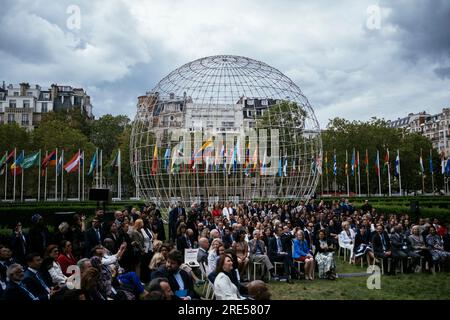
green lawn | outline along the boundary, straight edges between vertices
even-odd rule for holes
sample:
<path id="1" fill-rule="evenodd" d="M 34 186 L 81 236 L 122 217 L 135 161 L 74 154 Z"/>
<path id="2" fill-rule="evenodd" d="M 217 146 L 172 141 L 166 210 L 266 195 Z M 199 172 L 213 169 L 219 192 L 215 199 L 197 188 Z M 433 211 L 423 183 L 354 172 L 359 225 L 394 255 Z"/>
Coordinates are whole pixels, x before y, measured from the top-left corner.
<path id="1" fill-rule="evenodd" d="M 416 300 L 420 299 L 427 300 L 450 300 L 450 272 L 438 272 L 434 275 L 426 274 L 400 274 L 396 276 L 381 276 L 381 290 L 369 290 L 366 285 L 367 277 L 340 278 L 334 281 L 326 280 L 316 280 L 312 281 L 296 280 L 291 284 L 283 282 L 271 281 L 269 287 L 272 294 L 272 299 L 277 300 L 359 300 L 363 299 L 378 300 Z M 337 262 L 338 273 L 358 273 L 365 272 L 366 269 L 359 266 L 344 264 L 338 259 Z"/>

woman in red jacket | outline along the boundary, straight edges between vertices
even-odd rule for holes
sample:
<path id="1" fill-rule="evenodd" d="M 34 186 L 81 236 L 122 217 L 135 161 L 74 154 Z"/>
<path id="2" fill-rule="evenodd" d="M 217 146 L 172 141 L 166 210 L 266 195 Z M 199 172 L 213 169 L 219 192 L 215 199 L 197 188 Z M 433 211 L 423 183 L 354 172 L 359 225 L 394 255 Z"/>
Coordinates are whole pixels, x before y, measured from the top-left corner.
<path id="1" fill-rule="evenodd" d="M 71 276 L 71 273 L 67 273 L 67 268 L 72 265 L 76 265 L 77 263 L 76 259 L 72 253 L 72 245 L 70 241 L 63 240 L 61 244 L 61 253 L 58 257 L 57 260 L 61 267 L 62 272 L 67 276 Z"/>

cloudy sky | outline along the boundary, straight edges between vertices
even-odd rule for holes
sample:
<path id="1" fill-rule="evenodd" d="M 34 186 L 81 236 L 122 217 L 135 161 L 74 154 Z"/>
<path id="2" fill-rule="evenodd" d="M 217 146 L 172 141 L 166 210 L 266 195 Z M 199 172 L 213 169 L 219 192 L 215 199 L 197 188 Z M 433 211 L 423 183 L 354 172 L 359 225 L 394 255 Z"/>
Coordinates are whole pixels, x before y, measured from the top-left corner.
<path id="1" fill-rule="evenodd" d="M 352 1 L 281 1 L 235 0 L 226 1 L 202 0 L 151 0 L 147 1 L 119 0 L 99 1 L 87 0 L 35 1 L 3 0 L 0 16 L 0 80 L 9 83 L 27 82 L 40 84 L 45 87 L 55 83 L 85 88 L 91 96 L 95 115 L 112 114 L 127 114 L 130 118 L 134 117 L 137 97 L 152 89 L 159 80 L 174 69 L 189 61 L 205 56 L 220 54 L 236 54 L 263 61 L 287 75 L 299 86 L 310 101 L 322 126 L 336 115 L 350 119 L 367 120 L 374 116 L 392 119 L 423 110 L 434 113 L 450 105 L 450 2 L 446 0 Z M 79 9 L 80 21 L 73 10 L 73 6 Z"/>

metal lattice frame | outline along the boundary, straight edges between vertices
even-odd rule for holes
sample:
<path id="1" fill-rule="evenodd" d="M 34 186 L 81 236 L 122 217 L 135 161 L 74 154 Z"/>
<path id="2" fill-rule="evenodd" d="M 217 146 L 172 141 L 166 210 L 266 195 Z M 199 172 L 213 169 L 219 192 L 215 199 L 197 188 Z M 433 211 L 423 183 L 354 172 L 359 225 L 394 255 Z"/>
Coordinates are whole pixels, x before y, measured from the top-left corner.
<path id="1" fill-rule="evenodd" d="M 220 55 L 199 59 L 182 66 L 164 78 L 144 97 L 140 97 L 137 113 L 133 125 L 130 146 L 131 167 L 140 195 L 147 203 L 155 202 L 163 206 L 175 201 L 180 201 L 186 206 L 195 201 L 203 201 L 210 204 L 220 201 L 253 201 L 269 199 L 277 199 L 283 201 L 303 199 L 307 201 L 315 191 L 321 169 L 322 145 L 319 125 L 310 104 L 299 88 L 285 75 L 264 63 L 244 57 Z M 213 144 L 204 150 L 200 149 L 207 140 Z M 264 141 L 264 132 L 267 132 L 268 138 Z M 194 154 L 195 170 L 192 160 Z M 222 149 L 226 152 L 222 158 Z"/>

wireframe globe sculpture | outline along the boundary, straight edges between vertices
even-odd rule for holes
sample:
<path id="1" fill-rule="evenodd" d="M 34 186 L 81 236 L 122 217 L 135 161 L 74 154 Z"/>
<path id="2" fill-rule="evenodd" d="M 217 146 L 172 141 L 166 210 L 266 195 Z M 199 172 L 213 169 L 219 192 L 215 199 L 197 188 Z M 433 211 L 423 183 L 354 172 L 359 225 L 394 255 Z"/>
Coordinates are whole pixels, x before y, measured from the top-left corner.
<path id="1" fill-rule="evenodd" d="M 278 201 L 282 203 L 293 200 L 309 200 L 315 191 L 322 168 L 322 146 L 319 124 L 307 99 L 298 86 L 276 69 L 262 62 L 241 56 L 219 55 L 199 59 L 183 65 L 166 76 L 147 94 L 138 98 L 137 112 L 133 124 L 130 145 L 130 161 L 135 182 L 141 198 L 147 203 L 152 202 L 164 207 L 176 202 L 188 206 L 195 202 L 211 205 L 221 202 Z"/>

